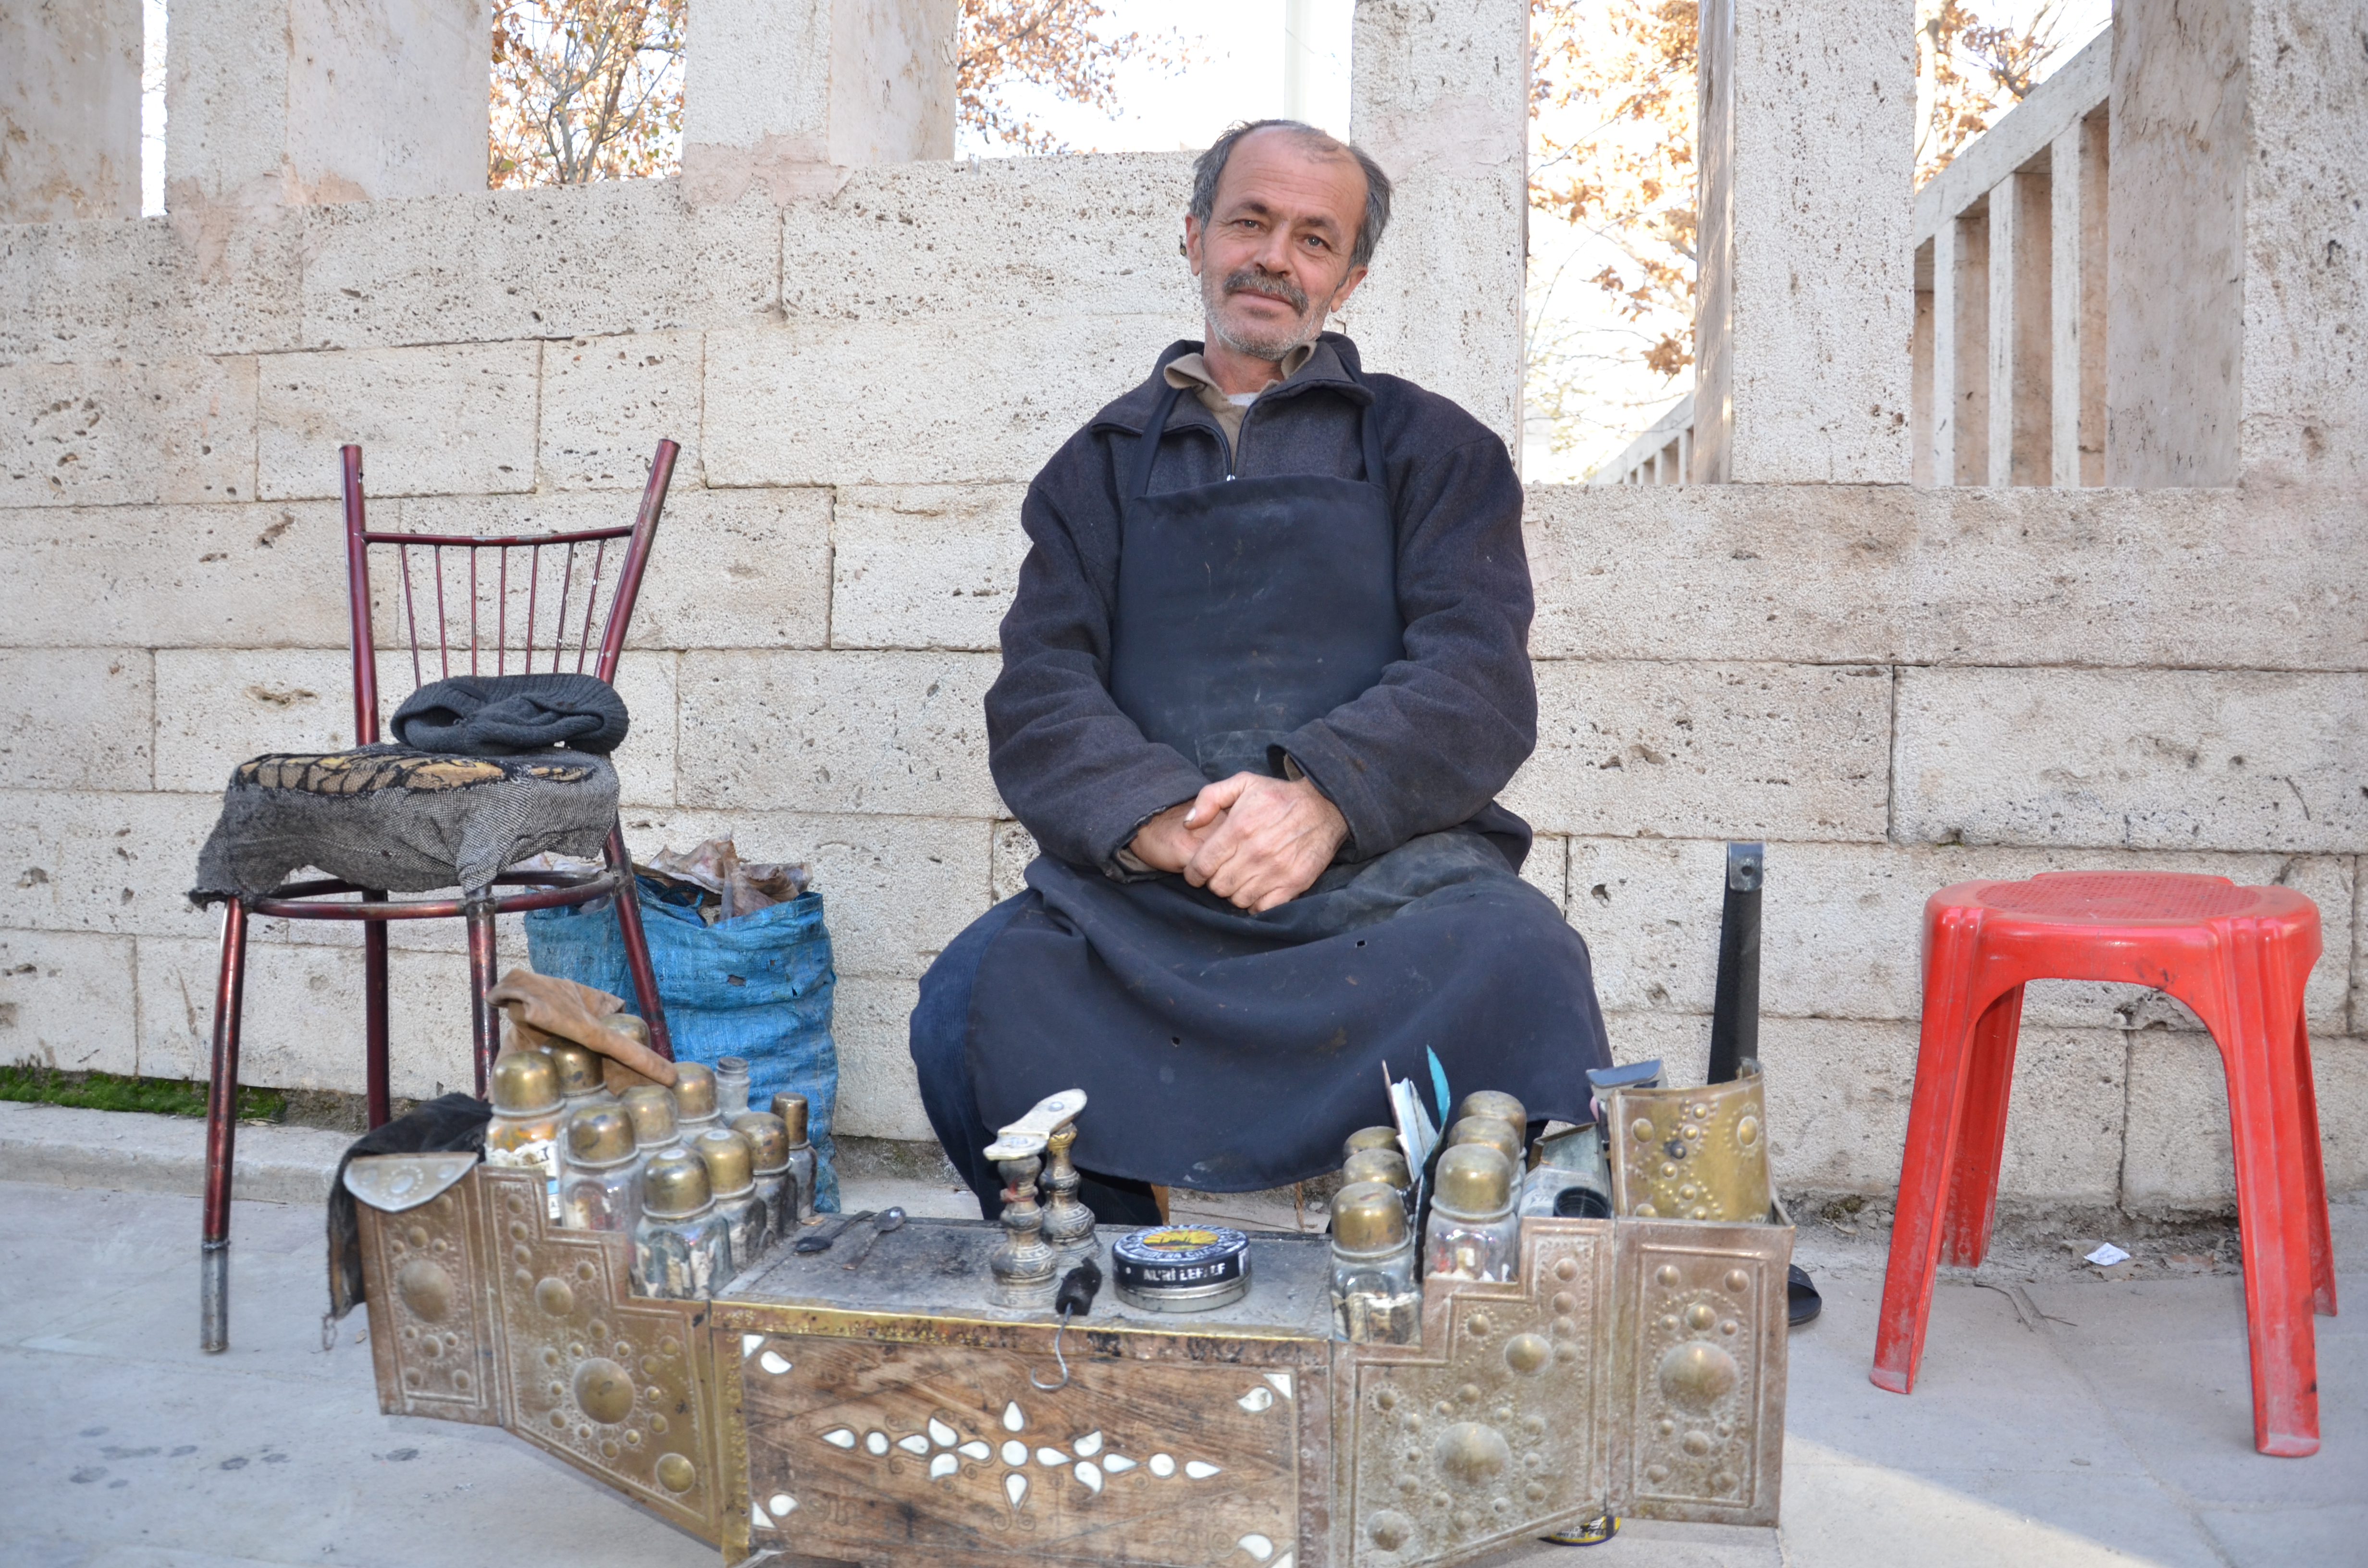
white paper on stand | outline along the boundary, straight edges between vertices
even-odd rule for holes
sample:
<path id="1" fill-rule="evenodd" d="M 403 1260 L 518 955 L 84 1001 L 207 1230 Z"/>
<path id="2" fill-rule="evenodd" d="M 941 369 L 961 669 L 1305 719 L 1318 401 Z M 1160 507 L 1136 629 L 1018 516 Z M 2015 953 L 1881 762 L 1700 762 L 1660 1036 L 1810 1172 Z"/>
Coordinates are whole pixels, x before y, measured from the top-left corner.
<path id="1" fill-rule="evenodd" d="M 1385 1085 L 1400 1142 L 1413 1176 L 1412 1210 L 1419 1214 L 1425 1197 L 1425 1173 L 1429 1157 L 1438 1140 L 1438 1131 L 1428 1116 L 1412 1079 L 1390 1080 L 1386 1062 L 1383 1065 Z"/>

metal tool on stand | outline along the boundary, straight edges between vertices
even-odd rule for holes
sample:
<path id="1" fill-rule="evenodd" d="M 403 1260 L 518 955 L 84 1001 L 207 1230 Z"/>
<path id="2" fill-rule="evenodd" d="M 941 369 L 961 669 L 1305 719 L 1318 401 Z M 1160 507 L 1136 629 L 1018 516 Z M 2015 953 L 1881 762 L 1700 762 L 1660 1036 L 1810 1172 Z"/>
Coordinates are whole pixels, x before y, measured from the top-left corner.
<path id="1" fill-rule="evenodd" d="M 1707 1080 L 1712 1085 L 1736 1079 L 1744 1062 L 1758 1058 L 1761 891 L 1764 881 L 1765 850 L 1762 842 L 1728 844 Z"/>
<path id="2" fill-rule="evenodd" d="M 1066 1130 L 1074 1139 L 1072 1121 L 1087 1104 L 1084 1091 L 1074 1089 L 1046 1097 L 1019 1119 L 1002 1128 L 997 1140 L 984 1151 L 989 1159 L 996 1161 L 1005 1178 L 1003 1223 L 1010 1234 L 990 1259 L 995 1304 L 1009 1307 L 1040 1307 L 1052 1302 L 1060 1255 L 1044 1235 L 1045 1210 L 1038 1203 L 1038 1176 L 1053 1136 Z M 1090 1212 L 1086 1217 L 1090 1235 Z"/>

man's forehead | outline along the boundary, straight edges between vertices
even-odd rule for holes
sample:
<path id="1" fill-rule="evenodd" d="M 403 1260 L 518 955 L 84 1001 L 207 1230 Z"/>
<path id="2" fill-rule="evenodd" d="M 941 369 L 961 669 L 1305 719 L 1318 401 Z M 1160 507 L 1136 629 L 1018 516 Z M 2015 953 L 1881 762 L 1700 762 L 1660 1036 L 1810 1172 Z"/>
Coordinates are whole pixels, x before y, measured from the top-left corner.
<path id="1" fill-rule="evenodd" d="M 1326 137 L 1320 140 L 1287 128 L 1269 128 L 1252 132 L 1234 147 L 1219 180 L 1214 205 L 1221 210 L 1254 205 L 1270 210 L 1287 210 L 1293 218 L 1321 218 L 1344 228 L 1354 228 L 1366 198 L 1364 172 L 1346 148 Z"/>

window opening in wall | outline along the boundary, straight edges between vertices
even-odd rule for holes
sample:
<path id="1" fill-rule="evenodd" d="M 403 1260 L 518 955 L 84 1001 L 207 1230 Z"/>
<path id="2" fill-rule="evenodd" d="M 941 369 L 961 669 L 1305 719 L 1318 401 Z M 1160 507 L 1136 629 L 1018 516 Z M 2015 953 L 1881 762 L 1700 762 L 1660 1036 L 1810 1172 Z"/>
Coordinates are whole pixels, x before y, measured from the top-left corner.
<path id="1" fill-rule="evenodd" d="M 1348 135 L 1352 0 L 1201 0 L 1178 21 L 1178 6 L 1157 0 L 962 0 L 957 152 L 971 155 L 1185 150 L 1204 147 L 1234 121 L 1281 116 L 1306 120 L 1338 135 Z"/>
<path id="2" fill-rule="evenodd" d="M 165 159 L 165 84 L 167 11 L 166 0 L 142 0 L 142 62 L 141 80 L 141 143 L 142 215 L 159 216 L 165 211 L 164 191 Z"/>
<path id="3" fill-rule="evenodd" d="M 1523 468 L 1531 481 L 1679 483 L 1691 460 L 1695 261 L 1698 0 L 1538 0 L 1532 10 L 1532 97 Z M 1917 169 L 1920 184 L 2111 22 L 2111 0 L 1918 0 Z"/>
<path id="4" fill-rule="evenodd" d="M 665 178 L 679 173 L 683 98 L 683 54 L 687 0 L 495 0 L 487 184 L 493 187 L 575 184 L 605 179 Z"/>

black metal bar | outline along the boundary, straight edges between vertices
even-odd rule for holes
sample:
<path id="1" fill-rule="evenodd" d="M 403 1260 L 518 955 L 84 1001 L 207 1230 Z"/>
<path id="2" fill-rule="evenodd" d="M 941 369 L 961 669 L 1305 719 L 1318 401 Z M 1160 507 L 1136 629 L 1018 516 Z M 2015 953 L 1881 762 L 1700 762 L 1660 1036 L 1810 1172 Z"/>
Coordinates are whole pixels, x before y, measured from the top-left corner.
<path id="1" fill-rule="evenodd" d="M 1714 996 L 1707 1083 L 1735 1080 L 1744 1061 L 1757 1059 L 1760 968 L 1761 891 L 1764 881 L 1764 843 L 1729 843 L 1727 849 L 1716 984 Z"/>

